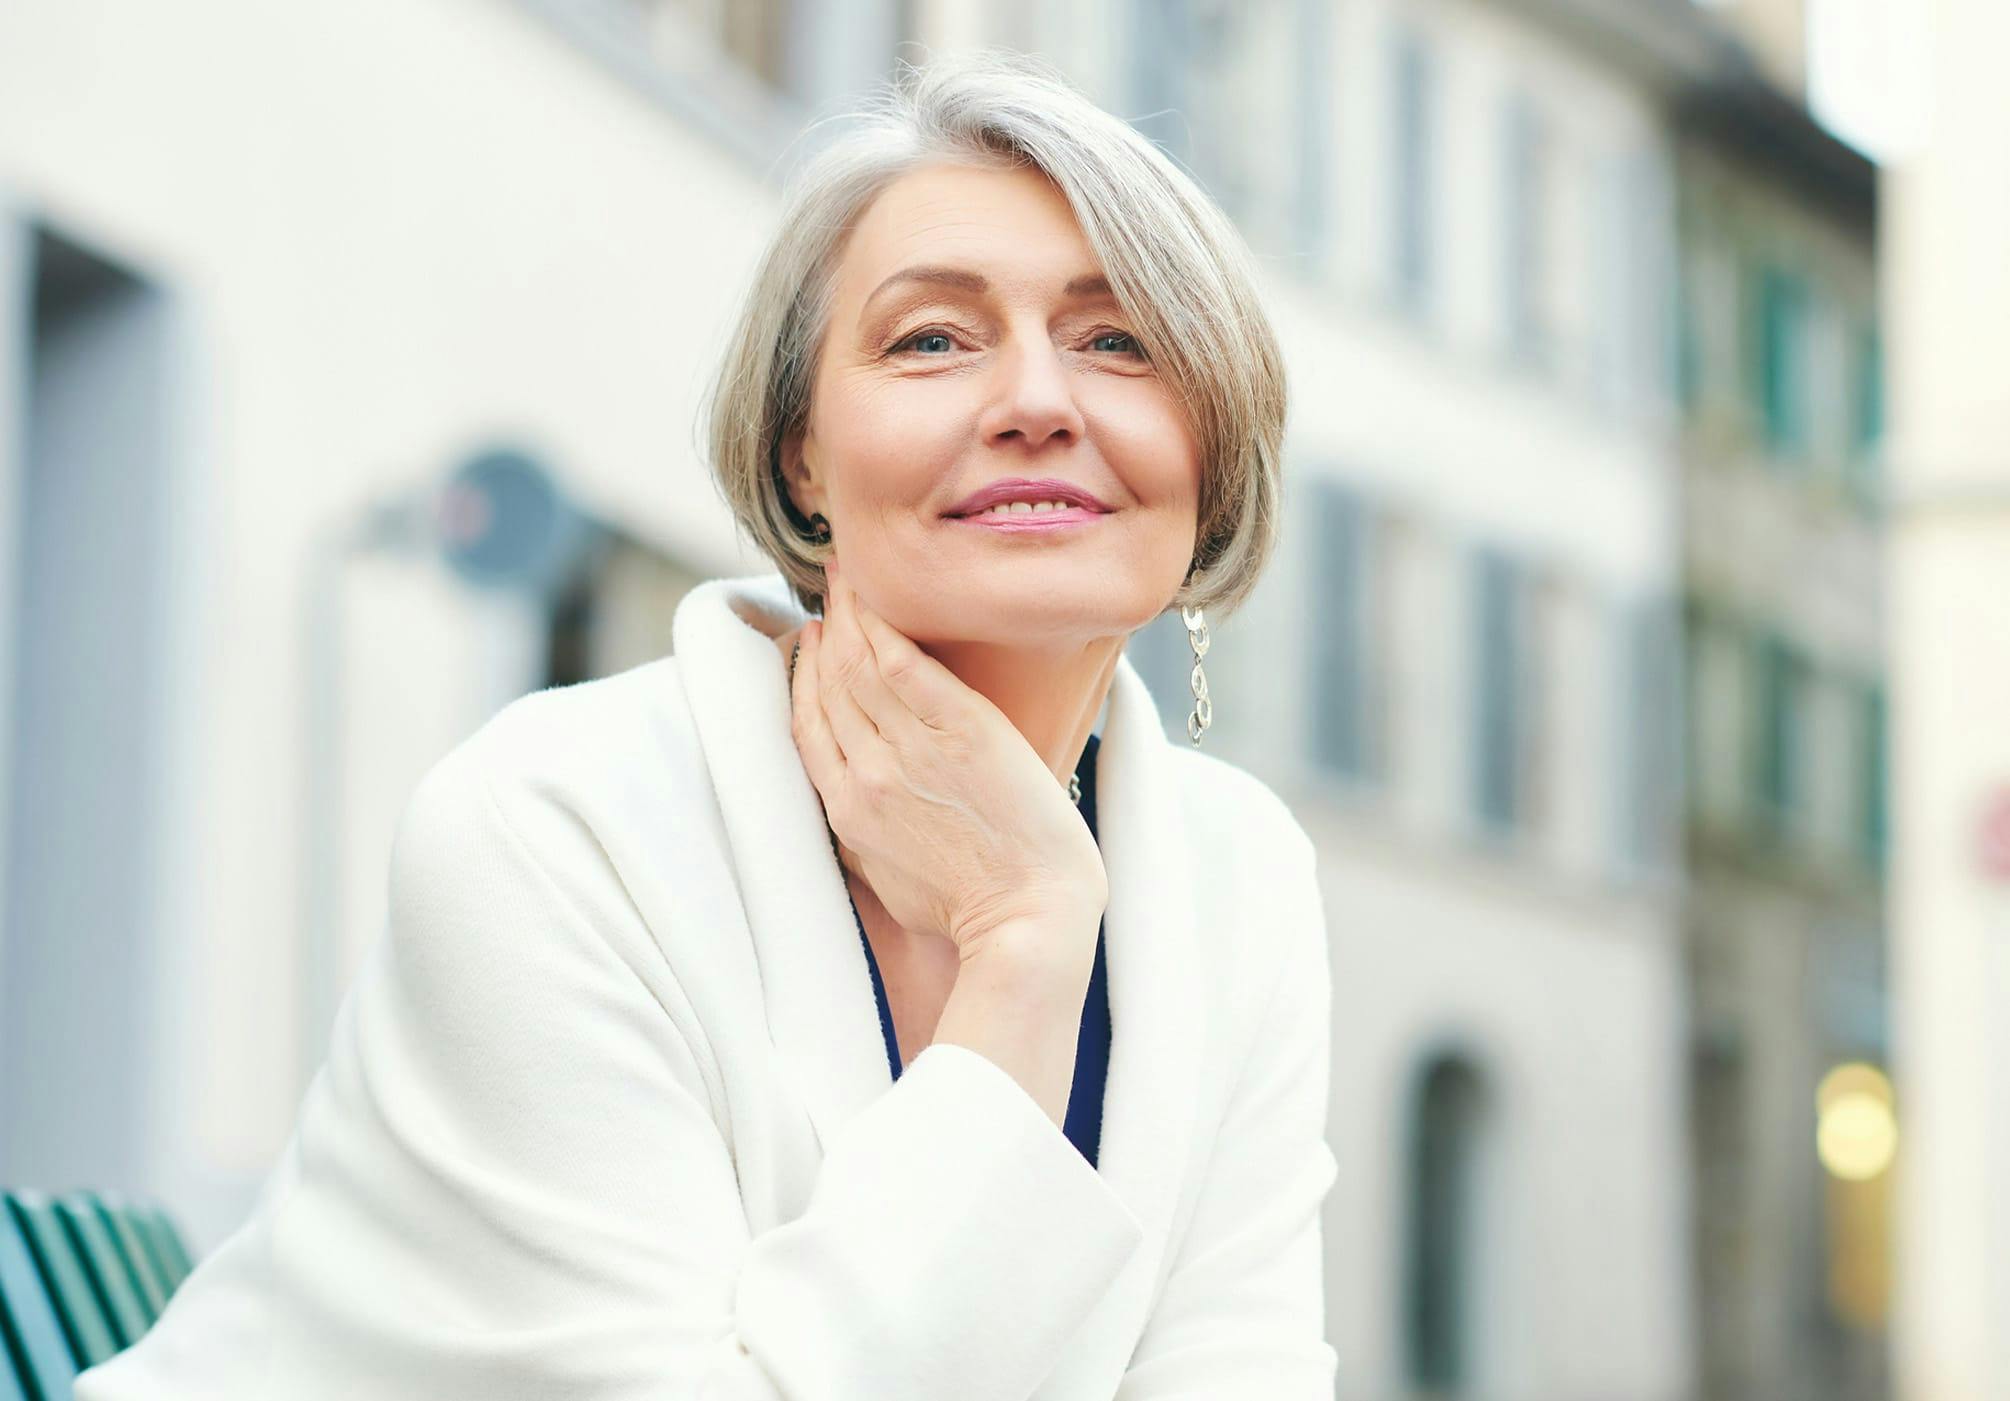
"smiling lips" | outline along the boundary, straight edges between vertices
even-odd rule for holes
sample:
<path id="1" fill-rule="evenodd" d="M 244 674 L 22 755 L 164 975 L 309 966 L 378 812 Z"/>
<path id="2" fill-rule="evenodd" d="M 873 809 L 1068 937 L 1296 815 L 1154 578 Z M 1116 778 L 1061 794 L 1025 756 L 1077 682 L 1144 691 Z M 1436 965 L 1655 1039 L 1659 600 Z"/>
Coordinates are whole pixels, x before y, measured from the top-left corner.
<path id="1" fill-rule="evenodd" d="M 1071 507 L 1094 513 L 1107 513 L 1110 508 L 1087 489 L 1065 479 L 1043 478 L 1037 479 L 1005 478 L 988 484 L 964 498 L 945 514 L 960 518 L 969 517 L 1000 506 L 1029 510 L 1047 507 Z"/>
<path id="2" fill-rule="evenodd" d="M 954 522 L 978 526 L 1005 533 L 1046 532 L 1077 527 L 1097 520 L 1107 513 L 1078 506 L 1047 503 L 1038 506 L 1021 502 L 951 518 Z"/>

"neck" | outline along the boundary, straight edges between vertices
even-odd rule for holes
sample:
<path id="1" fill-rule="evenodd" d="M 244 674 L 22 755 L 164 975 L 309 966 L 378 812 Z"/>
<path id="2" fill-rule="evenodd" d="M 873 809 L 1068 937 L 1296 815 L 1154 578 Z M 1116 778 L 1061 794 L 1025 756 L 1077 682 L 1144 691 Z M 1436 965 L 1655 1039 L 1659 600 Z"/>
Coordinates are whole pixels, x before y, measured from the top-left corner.
<path id="1" fill-rule="evenodd" d="M 1111 637 L 1058 647 L 959 642 L 924 645 L 924 649 L 967 686 L 990 700 L 1012 723 L 1062 784 L 1073 774 L 1113 680 L 1124 638 Z"/>

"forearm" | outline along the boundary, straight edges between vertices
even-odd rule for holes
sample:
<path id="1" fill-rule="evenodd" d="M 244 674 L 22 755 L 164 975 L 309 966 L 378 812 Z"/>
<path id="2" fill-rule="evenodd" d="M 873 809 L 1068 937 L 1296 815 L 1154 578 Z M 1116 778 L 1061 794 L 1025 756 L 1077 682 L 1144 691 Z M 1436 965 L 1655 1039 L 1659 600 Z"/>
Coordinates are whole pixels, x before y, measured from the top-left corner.
<path id="1" fill-rule="evenodd" d="M 932 1042 L 957 1044 L 981 1054 L 1003 1069 L 1026 1090 L 1057 1126 L 1063 1126 L 1073 1080 L 1082 1013 L 1093 962 L 1096 931 L 1051 923 L 1019 926 L 986 941 L 984 949 L 965 958 L 936 1027 Z"/>

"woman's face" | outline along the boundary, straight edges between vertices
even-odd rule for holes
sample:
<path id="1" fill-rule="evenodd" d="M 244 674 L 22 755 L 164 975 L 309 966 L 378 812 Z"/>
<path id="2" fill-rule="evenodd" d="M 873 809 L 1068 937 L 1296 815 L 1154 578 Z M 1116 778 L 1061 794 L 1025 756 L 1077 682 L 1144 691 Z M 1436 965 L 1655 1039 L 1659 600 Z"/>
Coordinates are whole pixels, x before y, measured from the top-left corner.
<path id="1" fill-rule="evenodd" d="M 892 625 L 921 642 L 1063 643 L 1130 633 L 1162 612 L 1185 578 L 1195 546 L 1200 466 L 1185 412 L 1136 342 L 1063 195 L 1039 170 L 934 165 L 909 172 L 883 191 L 855 227 L 843 256 L 804 435 L 784 446 L 783 463 L 798 509 L 826 516 L 851 586 Z M 1054 478 L 1086 490 L 1106 508 L 1037 527 L 1039 515 L 988 525 L 948 514 L 973 492 L 1010 478 Z"/>

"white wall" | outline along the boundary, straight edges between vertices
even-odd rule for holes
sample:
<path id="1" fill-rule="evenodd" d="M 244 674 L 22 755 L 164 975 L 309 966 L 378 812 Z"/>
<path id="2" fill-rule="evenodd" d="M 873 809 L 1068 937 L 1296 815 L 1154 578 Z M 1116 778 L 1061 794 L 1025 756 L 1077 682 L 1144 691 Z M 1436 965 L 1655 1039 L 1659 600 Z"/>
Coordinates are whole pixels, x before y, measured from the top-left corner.
<path id="1" fill-rule="evenodd" d="M 769 208 L 756 174 L 671 122 L 511 5 L 473 0 L 299 8 L 220 0 L 167 9 L 124 0 L 12 5 L 0 12 L 0 189 L 11 207 L 136 268 L 191 305 L 189 415 L 173 448 L 215 514 L 214 553 L 187 629 L 201 706 L 172 712 L 168 739 L 190 889 L 155 936 L 186 959 L 152 991 L 167 1029 L 160 1048 L 161 1132 L 147 1184 L 174 1195 L 205 1249 L 238 1220 L 285 1136 L 311 1066 L 299 1059 L 302 781 L 305 762 L 305 565 L 311 540 L 375 495 L 430 480 L 491 435 L 511 435 L 540 450 L 587 502 L 714 571 L 744 563 L 690 442 L 696 400 Z M 367 942 L 380 923 L 389 819 L 422 768 L 499 703 L 481 604 L 416 564 L 394 607 L 380 607 L 366 571 L 351 578 L 349 670 L 348 798 L 345 948 Z M 396 695 L 394 714 L 369 698 Z"/>

